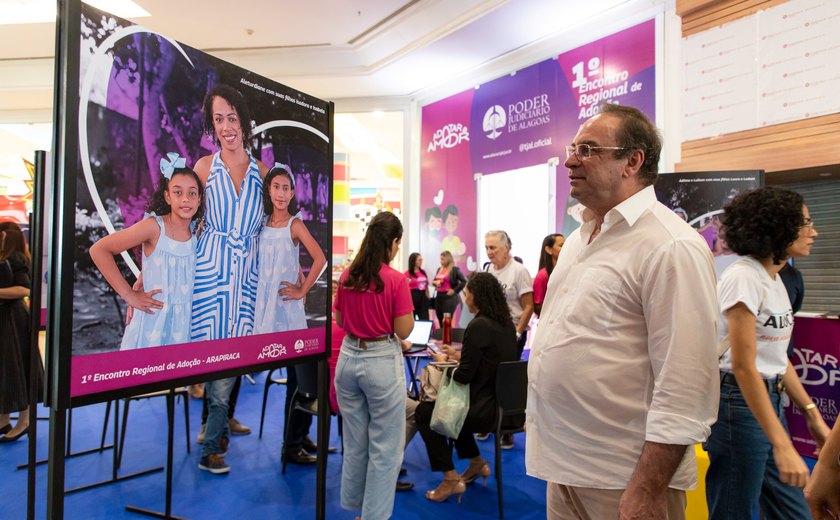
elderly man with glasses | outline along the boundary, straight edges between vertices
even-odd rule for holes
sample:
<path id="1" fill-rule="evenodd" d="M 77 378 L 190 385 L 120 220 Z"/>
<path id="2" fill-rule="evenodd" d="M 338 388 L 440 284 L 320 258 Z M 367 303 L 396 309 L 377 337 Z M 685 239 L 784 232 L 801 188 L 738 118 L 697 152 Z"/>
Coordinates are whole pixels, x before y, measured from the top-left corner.
<path id="1" fill-rule="evenodd" d="M 599 518 L 685 519 L 685 491 L 696 484 L 697 474 L 692 445 L 705 440 L 716 417 L 720 382 L 717 364 L 715 271 L 709 247 L 693 228 L 657 200 L 653 190 L 662 143 L 654 126 L 637 108 L 609 104 L 580 127 L 573 144 L 567 147 L 570 194 L 585 207 L 582 226 L 567 238 L 551 276 L 529 362 L 526 463 L 529 474 L 547 481 L 547 516 L 550 520 Z"/>

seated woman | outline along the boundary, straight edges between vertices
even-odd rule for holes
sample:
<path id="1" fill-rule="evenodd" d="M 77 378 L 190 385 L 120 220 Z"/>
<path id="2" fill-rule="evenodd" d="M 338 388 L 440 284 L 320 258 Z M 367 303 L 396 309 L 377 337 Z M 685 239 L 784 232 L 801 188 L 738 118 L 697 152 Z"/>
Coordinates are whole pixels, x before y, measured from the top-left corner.
<path id="1" fill-rule="evenodd" d="M 470 383 L 470 408 L 461 432 L 454 444 L 460 459 L 470 458 L 469 466 L 460 476 L 454 469 L 451 450 L 445 437 L 431 430 L 430 423 L 435 402 L 420 402 L 414 412 L 417 425 L 426 447 L 433 471 L 442 471 L 445 479 L 437 488 L 426 493 L 426 498 L 440 503 L 452 495 L 460 495 L 465 492 L 465 485 L 481 477 L 485 480 L 490 474 L 490 467 L 481 454 L 472 433 L 492 431 L 495 426 L 497 406 L 495 396 L 495 376 L 499 362 L 518 360 L 515 330 L 501 285 L 494 276 L 488 273 L 475 273 L 470 278 L 464 290 L 466 303 L 475 316 L 465 330 L 462 350 L 458 351 L 444 344 L 439 354 L 433 354 L 436 361 L 456 360 L 460 363 L 453 376 L 454 380 L 463 384 Z"/>

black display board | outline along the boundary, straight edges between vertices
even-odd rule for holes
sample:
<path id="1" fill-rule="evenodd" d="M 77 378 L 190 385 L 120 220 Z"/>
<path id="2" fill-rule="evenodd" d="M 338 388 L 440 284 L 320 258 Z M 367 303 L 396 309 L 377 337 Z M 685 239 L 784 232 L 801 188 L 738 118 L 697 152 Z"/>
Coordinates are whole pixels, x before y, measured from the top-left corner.
<path id="1" fill-rule="evenodd" d="M 258 214 L 233 215 L 231 228 L 208 232 L 212 223 L 223 228 L 226 212 L 237 213 L 234 187 L 226 172 L 218 172 L 216 185 L 209 179 L 206 195 L 216 201 L 212 210 L 206 203 L 203 234 L 223 235 L 218 242 L 225 251 L 209 257 L 219 265 L 202 265 L 200 237 L 195 282 L 208 273 L 230 287 L 229 293 L 211 296 L 211 325 L 199 328 L 195 310 L 204 294 L 193 293 L 191 316 L 188 297 L 187 310 L 155 331 L 127 344 L 126 302 L 112 289 L 90 257 L 90 247 L 102 238 L 146 219 L 149 202 L 161 178 L 161 161 L 169 161 L 168 153 L 177 153 L 189 168 L 203 157 L 212 164 L 219 146 L 213 136 L 203 132 L 202 100 L 214 87 L 225 84 L 241 93 L 253 120 L 250 126 L 242 115 L 243 134 L 253 134 L 246 144 L 255 159 L 270 168 L 276 164 L 293 173 L 299 217 L 328 260 L 331 242 L 332 105 L 84 4 L 65 29 L 79 38 L 69 38 L 62 85 L 66 87 L 58 146 L 55 206 L 52 217 L 56 226 L 50 282 L 55 312 L 50 314 L 53 395 L 57 404 L 83 404 L 225 376 L 261 370 L 308 358 L 324 359 L 328 351 L 329 265 L 325 265 L 317 282 L 305 297 L 305 326 L 259 334 L 254 333 L 255 290 L 261 274 L 253 271 L 241 280 L 231 280 L 237 264 L 249 263 L 252 269 L 280 262 L 296 264 L 305 277 L 313 261 L 306 249 L 271 258 L 259 259 L 259 240 L 264 214 L 260 201 Z M 134 284 L 140 271 L 142 253 L 139 247 L 123 252 L 116 260 L 125 281 Z M 156 297 L 177 299 L 182 286 L 162 289 L 173 293 Z M 262 193 L 243 191 L 243 198 Z M 287 305 L 278 297 L 276 305 Z"/>
<path id="2" fill-rule="evenodd" d="M 660 174 L 655 185 L 655 189 L 658 200 L 680 216 L 703 236 L 713 254 L 716 271 L 719 277 L 725 268 L 736 260 L 737 256 L 728 247 L 724 238 L 719 231 L 723 209 L 738 193 L 764 186 L 764 170 L 737 170 L 730 171 L 686 172 Z"/>
<path id="3" fill-rule="evenodd" d="M 53 196 L 47 217 L 52 225 L 47 318 L 47 404 L 51 407 L 50 466 L 63 452 L 64 412 L 72 407 L 287 365 L 306 360 L 326 360 L 330 349 L 330 302 L 329 279 L 332 241 L 333 105 L 75 0 L 60 0 L 56 42 L 56 93 L 54 115 Z M 188 324 L 186 334 L 150 334 L 126 347 L 126 303 L 109 285 L 89 255 L 92 244 L 154 216 L 146 214 L 150 200 L 171 160 L 175 152 L 191 168 L 202 158 L 215 166 L 215 187 L 205 190 L 205 203 L 211 196 L 218 202 L 214 218 L 206 203 L 204 221 L 195 227 L 205 234 L 211 229 L 225 249 L 216 265 L 201 264 L 202 238 L 192 247 L 197 256 L 196 279 L 211 274 L 231 289 L 210 303 L 210 325 L 196 326 L 195 295 L 174 321 Z M 300 219 L 327 262 L 303 300 L 305 320 L 287 328 L 262 329 L 259 335 L 242 315 L 255 312 L 254 292 L 262 274 L 258 266 L 284 262 L 299 265 L 300 281 L 310 273 L 316 256 L 302 244 L 299 251 L 260 260 L 259 235 L 265 215 L 262 202 L 262 164 L 291 172 Z M 218 127 L 205 134 L 202 105 L 206 95 L 221 84 L 240 92 L 245 110 L 236 109 L 245 145 L 259 174 L 248 173 L 239 190 L 215 161 L 222 135 Z M 129 284 L 135 284 L 144 256 L 139 246 L 116 257 L 118 269 Z M 231 229 L 213 229 L 213 220 L 225 221 L 224 211 L 237 212 L 238 197 L 260 196 L 259 216 L 248 210 L 234 216 Z M 60 491 L 50 490 L 48 516 L 61 518 Z M 63 461 L 51 471 L 51 480 L 63 489 Z M 237 270 L 236 262 L 249 264 L 246 275 L 232 282 L 226 278 Z M 228 183 L 235 195 L 224 194 L 223 184 Z M 171 300 L 184 285 L 169 289 Z M 144 291 L 153 290 L 143 275 Z"/>

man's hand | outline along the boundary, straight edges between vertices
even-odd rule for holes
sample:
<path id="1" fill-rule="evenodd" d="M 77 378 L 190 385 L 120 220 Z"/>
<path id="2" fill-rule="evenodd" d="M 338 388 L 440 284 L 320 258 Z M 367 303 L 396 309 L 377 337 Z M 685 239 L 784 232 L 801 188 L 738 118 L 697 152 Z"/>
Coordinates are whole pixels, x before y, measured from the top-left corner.
<path id="1" fill-rule="evenodd" d="M 667 510 L 668 486 L 685 453 L 687 446 L 665 444 L 646 441 L 635 470 L 620 500 L 618 517 L 622 520 L 660 520 L 667 517 Z"/>
<path id="2" fill-rule="evenodd" d="M 667 518 L 667 487 L 661 490 L 654 492 L 647 490 L 642 486 L 633 486 L 631 481 L 628 487 L 622 495 L 619 506 L 619 519 L 624 520 L 657 520 Z"/>

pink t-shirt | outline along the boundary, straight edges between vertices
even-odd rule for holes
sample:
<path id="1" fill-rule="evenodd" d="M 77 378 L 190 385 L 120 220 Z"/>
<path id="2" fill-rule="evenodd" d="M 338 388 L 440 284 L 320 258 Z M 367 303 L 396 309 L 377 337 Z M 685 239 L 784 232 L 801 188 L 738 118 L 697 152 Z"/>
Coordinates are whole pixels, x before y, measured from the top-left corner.
<path id="1" fill-rule="evenodd" d="M 408 282 L 410 290 L 414 290 L 425 291 L 428 286 L 428 279 L 426 275 L 418 271 L 415 276 L 412 276 L 409 271 L 407 271 L 404 273 Z"/>
<path id="2" fill-rule="evenodd" d="M 533 296 L 534 304 L 542 304 L 545 298 L 549 277 L 546 269 L 542 267 L 538 272 L 534 279 L 533 286 Z"/>
<path id="3" fill-rule="evenodd" d="M 342 326 L 346 332 L 358 338 L 374 338 L 394 333 L 393 320 L 397 317 L 413 313 L 413 304 L 407 281 L 404 274 L 383 263 L 379 273 L 384 285 L 383 292 L 376 293 L 369 289 L 365 291 L 355 291 L 343 285 L 349 274 L 349 269 L 342 273 L 335 301 L 335 309 L 341 312 Z"/>
<path id="4" fill-rule="evenodd" d="M 437 293 L 445 293 L 452 288 L 450 280 L 450 274 L 449 270 L 444 271 L 440 270 L 436 273 L 435 280 L 440 280 L 440 284 L 437 288 Z"/>

